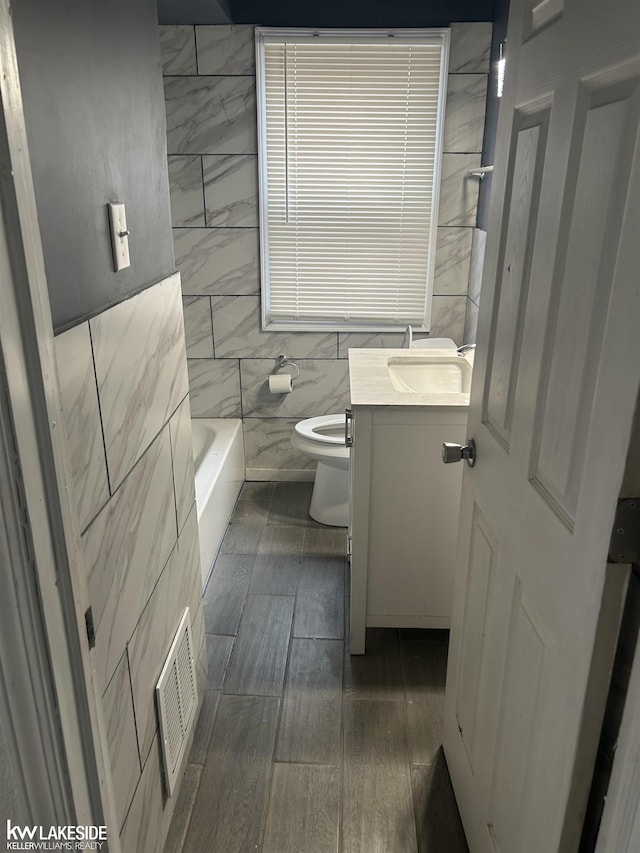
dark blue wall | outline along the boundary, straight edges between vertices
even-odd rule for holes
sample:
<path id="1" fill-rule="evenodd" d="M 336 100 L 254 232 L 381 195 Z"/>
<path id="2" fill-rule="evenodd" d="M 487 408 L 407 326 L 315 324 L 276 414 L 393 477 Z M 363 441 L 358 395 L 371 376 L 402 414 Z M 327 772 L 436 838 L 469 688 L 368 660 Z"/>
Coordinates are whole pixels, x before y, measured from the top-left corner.
<path id="1" fill-rule="evenodd" d="M 54 327 L 58 332 L 132 295 L 174 271 L 166 158 L 166 131 L 155 0 L 18 0 L 12 7 L 27 131 Z M 130 230 L 131 268 L 114 274 L 105 205 L 110 201 L 124 201 Z"/>
<path id="2" fill-rule="evenodd" d="M 491 21 L 493 0 L 405 0 L 369 0 L 308 0 L 302 3 L 297 0 L 232 0 L 228 5 L 232 22 L 271 26 L 332 27 L 426 27 L 445 26 L 454 21 Z M 220 23 L 219 8 L 211 9 L 210 0 L 157 0 L 160 24 L 195 24 Z"/>
<path id="3" fill-rule="evenodd" d="M 158 19 L 160 24 L 176 24 L 209 25 L 228 24 L 232 20 L 229 0 L 177 0 L 157 0 Z"/>

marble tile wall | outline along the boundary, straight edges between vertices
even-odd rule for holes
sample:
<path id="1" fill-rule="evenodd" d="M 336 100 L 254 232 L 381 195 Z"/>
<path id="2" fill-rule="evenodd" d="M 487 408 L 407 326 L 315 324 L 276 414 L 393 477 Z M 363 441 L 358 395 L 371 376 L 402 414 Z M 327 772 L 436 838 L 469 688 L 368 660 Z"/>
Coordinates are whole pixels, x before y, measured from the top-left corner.
<path id="1" fill-rule="evenodd" d="M 346 365 L 340 366 L 352 346 L 396 346 L 403 335 L 356 333 L 278 333 L 261 331 L 257 138 L 256 127 L 254 27 L 230 26 L 160 27 L 166 99 L 169 167 L 176 264 L 182 277 L 191 405 L 193 417 L 242 417 L 249 478 L 308 478 L 310 465 L 288 445 L 291 428 L 298 418 L 340 411 L 344 406 Z M 491 31 L 491 23 L 456 23 L 452 27 L 431 334 L 452 337 L 459 343 L 464 342 L 472 243 L 478 195 L 478 179 L 467 176 L 467 171 L 481 164 Z M 292 394 L 275 397 L 266 393 L 266 378 L 280 352 L 300 362 L 303 373 Z"/>
<path id="2" fill-rule="evenodd" d="M 473 232 L 470 269 L 464 336 L 466 342 L 475 344 L 478 321 L 478 316 L 484 261 L 486 240 L 486 231 L 476 228 Z"/>
<path id="3" fill-rule="evenodd" d="M 106 687 L 175 544 L 177 532 L 169 430 L 165 427 L 82 537 L 83 554 L 96 633 L 95 655 L 97 676 L 102 688 Z"/>
<path id="4" fill-rule="evenodd" d="M 125 822 L 120 837 L 122 853 L 154 853 L 163 849 L 164 836 L 163 829 L 164 794 L 163 789 L 161 756 L 159 738 L 155 737 L 142 773 Z"/>
<path id="5" fill-rule="evenodd" d="M 201 584 L 196 510 L 193 506 L 187 523 L 140 617 L 127 646 L 136 724 L 142 761 L 146 759 L 157 729 L 154 698 L 155 687 L 175 632 L 185 607 L 189 606 L 192 619 L 197 614 L 201 598 Z"/>
<path id="6" fill-rule="evenodd" d="M 122 853 L 158 853 L 163 850 L 173 814 L 179 798 L 180 781 L 171 798 L 167 799 L 163 782 L 161 750 L 158 734 L 155 734 L 148 753 L 123 827 L 120 834 L 120 840 Z M 197 663 L 198 685 L 198 696 L 202 697 L 207 679 L 202 674 L 206 672 L 207 656 L 204 641 L 204 624 L 201 605 L 193 626 L 202 626 L 202 630 L 193 634 L 194 644 L 199 637 L 201 644 Z M 186 752 L 183 768 L 185 764 L 193 738 L 192 733 Z M 177 778 L 182 781 L 182 771 Z"/>
<path id="7" fill-rule="evenodd" d="M 173 475 L 178 534 L 181 535 L 185 523 L 193 507 L 194 495 L 194 464 L 191 431 L 191 417 L 189 400 L 186 396 L 172 417 L 169 422 L 171 442 L 173 467 Z"/>
<path id="8" fill-rule="evenodd" d="M 117 819 L 123 850 L 161 850 L 176 796 L 167 801 L 163 792 L 154 695 L 155 685 L 184 607 L 190 607 L 199 672 L 206 661 L 200 585 L 198 530 L 195 503 L 187 362 L 179 275 L 174 275 L 60 335 L 54 340 L 63 402 L 63 419 L 72 461 L 72 484 L 82 536 L 81 545 L 96 635 L 93 659 L 95 678 L 102 697 Z M 173 41 L 175 67 L 189 67 L 188 43 Z"/>
<path id="9" fill-rule="evenodd" d="M 109 487 L 92 351 L 89 323 L 82 323 L 55 338 L 55 353 L 58 366 L 63 414 L 70 453 L 73 488 L 80 530 L 83 531 L 109 498 Z"/>
<path id="10" fill-rule="evenodd" d="M 188 391 L 187 371 L 184 356 L 184 336 L 179 275 L 175 275 L 166 280 L 119 304 L 89 321 L 101 409 L 108 470 L 112 487 L 116 489 Z M 127 378 L 126 384 L 121 380 L 125 374 Z"/>
<path id="11" fill-rule="evenodd" d="M 111 769 L 117 819 L 121 827 L 141 776 L 141 765 L 138 748 L 127 655 L 126 651 L 117 666 L 113 677 L 103 697 L 103 709 L 107 732 L 107 740 L 111 763 Z"/>
<path id="12" fill-rule="evenodd" d="M 287 472 L 287 479 L 313 479 L 316 463 L 313 459 L 299 452 L 292 446 L 290 438 L 295 424 L 299 421 L 300 417 L 288 418 L 273 417 L 265 418 L 252 418 L 244 419 L 244 439 L 247 470 L 252 472 L 253 479 L 261 479 L 268 480 L 277 479 L 279 470 Z"/>
<path id="13" fill-rule="evenodd" d="M 294 383 L 296 392 L 277 396 L 270 393 L 265 378 L 273 369 L 273 361 L 269 359 L 244 359 L 241 363 L 241 385 L 244 417 L 287 417 L 304 418 L 316 416 L 318 408 L 325 409 L 332 406 L 339 411 L 343 410 L 349 403 L 348 363 L 346 359 L 321 360 L 322 359 L 298 359 L 296 363 L 300 369 L 300 376 Z"/>

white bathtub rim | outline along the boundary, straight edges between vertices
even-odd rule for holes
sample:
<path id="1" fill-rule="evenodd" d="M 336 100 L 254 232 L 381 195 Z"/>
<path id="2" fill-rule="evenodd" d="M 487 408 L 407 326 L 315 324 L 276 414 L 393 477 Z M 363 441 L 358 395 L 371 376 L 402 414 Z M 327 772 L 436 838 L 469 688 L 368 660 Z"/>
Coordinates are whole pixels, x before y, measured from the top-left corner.
<path id="1" fill-rule="evenodd" d="M 201 575 L 203 591 L 205 589 L 227 528 L 245 479 L 245 465 L 243 433 L 240 419 L 192 419 L 192 430 L 198 430 L 198 420 L 202 428 L 206 428 L 214 434 L 210 449 L 202 453 L 201 462 L 195 474 L 197 513 L 199 529 Z"/>
<path id="2" fill-rule="evenodd" d="M 238 419 L 220 419 L 202 418 L 191 420 L 209 424 L 215 435 L 213 443 L 201 458 L 200 464 L 194 472 L 195 476 L 195 483 L 196 501 L 198 509 L 198 521 L 202 517 L 205 507 L 217 485 L 220 473 L 224 471 L 226 463 L 233 449 L 233 443 L 239 433 L 242 437 L 242 421 Z M 246 477 L 244 469 L 237 471 L 236 476 L 227 478 L 231 480 Z"/>

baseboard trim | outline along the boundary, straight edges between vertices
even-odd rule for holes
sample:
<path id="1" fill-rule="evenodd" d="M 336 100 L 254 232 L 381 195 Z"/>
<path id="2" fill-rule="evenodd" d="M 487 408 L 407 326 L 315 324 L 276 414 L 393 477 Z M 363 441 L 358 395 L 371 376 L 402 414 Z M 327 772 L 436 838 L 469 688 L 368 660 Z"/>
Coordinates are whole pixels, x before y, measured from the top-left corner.
<path id="1" fill-rule="evenodd" d="M 283 469 L 261 468 L 246 468 L 246 481 L 273 481 L 296 482 L 300 481 L 309 482 L 313 482 L 315 478 L 315 469 Z"/>
<path id="2" fill-rule="evenodd" d="M 367 614 L 366 621 L 366 627 L 399 628 L 411 628 L 449 630 L 451 625 L 451 616 L 425 616 L 374 614 Z"/>

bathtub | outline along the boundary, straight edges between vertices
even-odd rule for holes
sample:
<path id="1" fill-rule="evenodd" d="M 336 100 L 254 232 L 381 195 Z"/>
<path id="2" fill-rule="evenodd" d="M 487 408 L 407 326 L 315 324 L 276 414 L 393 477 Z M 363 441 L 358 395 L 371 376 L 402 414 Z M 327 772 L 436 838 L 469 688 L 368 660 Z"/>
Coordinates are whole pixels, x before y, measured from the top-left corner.
<path id="1" fill-rule="evenodd" d="M 240 419 L 193 419 L 191 423 L 195 474 L 195 488 L 199 529 L 201 574 L 203 590 L 207 583 L 212 567 L 245 477 L 245 468 L 242 423 Z"/>

